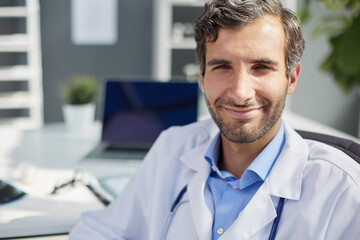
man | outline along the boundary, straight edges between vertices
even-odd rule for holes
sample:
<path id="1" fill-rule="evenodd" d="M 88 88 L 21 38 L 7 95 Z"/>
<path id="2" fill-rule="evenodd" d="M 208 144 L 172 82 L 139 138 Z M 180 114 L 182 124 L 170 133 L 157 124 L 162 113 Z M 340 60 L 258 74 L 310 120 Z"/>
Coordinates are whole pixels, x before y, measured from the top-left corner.
<path id="1" fill-rule="evenodd" d="M 87 213 L 69 235 L 71 239 L 202 239 L 267 239 L 276 235 L 276 239 L 360 239 L 360 174 L 359 165 L 340 151 L 319 142 L 304 140 L 280 119 L 286 96 L 295 90 L 301 67 L 300 60 L 304 47 L 299 21 L 294 14 L 283 8 L 278 0 L 219 0 L 208 3 L 203 14 L 195 23 L 196 50 L 201 69 L 201 85 L 212 119 L 182 127 L 174 127 L 162 133 L 148 154 L 138 172 L 131 180 L 121 196 L 103 211 Z"/>

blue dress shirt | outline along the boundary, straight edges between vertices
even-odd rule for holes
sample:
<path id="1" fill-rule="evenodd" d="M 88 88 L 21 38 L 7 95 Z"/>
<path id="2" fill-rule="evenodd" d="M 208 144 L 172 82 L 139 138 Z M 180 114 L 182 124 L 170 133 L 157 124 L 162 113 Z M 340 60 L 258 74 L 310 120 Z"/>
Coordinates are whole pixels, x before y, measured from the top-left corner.
<path id="1" fill-rule="evenodd" d="M 237 218 L 239 214 L 245 207 L 265 180 L 271 170 L 285 143 L 285 133 L 283 123 L 281 123 L 280 129 L 276 135 L 244 172 L 240 179 L 238 179 L 232 174 L 226 171 L 220 171 L 216 165 L 221 151 L 221 139 L 219 134 L 214 138 L 205 155 L 205 159 L 211 166 L 212 170 L 208 178 L 207 183 L 213 198 L 214 216 L 212 235 L 213 240 L 218 239 L 232 224 Z"/>

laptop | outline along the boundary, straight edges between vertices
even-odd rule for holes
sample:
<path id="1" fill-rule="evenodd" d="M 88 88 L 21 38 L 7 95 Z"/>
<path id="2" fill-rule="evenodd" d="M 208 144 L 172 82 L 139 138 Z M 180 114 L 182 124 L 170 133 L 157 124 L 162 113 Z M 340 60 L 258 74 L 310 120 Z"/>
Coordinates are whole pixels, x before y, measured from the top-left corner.
<path id="1" fill-rule="evenodd" d="M 154 142 L 162 131 L 172 126 L 182 126 L 196 121 L 198 114 L 198 104 L 199 88 L 197 83 L 193 83 L 182 81 L 176 81 L 162 82 L 149 79 L 140 80 L 128 79 L 110 79 L 104 82 L 104 93 L 101 140 L 100 144 L 93 149 L 85 158 L 85 160 L 97 159 L 142 160 Z"/>

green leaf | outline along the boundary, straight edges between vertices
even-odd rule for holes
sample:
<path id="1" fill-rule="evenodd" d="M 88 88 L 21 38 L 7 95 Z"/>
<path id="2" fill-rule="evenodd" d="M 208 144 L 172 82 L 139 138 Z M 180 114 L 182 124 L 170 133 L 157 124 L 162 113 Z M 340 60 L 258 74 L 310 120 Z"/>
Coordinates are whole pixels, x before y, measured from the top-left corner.
<path id="1" fill-rule="evenodd" d="M 98 90 L 98 83 L 95 77 L 84 75 L 75 75 L 70 78 L 67 82 L 60 85 L 59 90 L 60 96 L 69 104 L 75 105 L 86 104 L 90 103 L 94 101 Z"/>
<path id="2" fill-rule="evenodd" d="M 297 12 L 297 15 L 302 23 L 304 24 L 304 23 L 308 22 L 311 17 L 310 7 L 311 1 L 309 0 L 304 0 L 303 5 L 304 6 L 301 6 Z"/>
<path id="3" fill-rule="evenodd" d="M 330 47 L 330 52 L 321 65 L 321 69 L 329 73 L 334 77 L 335 81 L 343 90 L 347 92 L 356 86 L 360 86 L 360 0 L 319 0 L 313 1 L 309 0 L 305 0 L 299 12 L 307 21 L 312 18 L 310 4 L 316 2 L 318 3 L 330 12 L 323 17 L 320 17 L 320 20 L 313 30 L 312 35 L 315 36 L 324 35 L 328 36 Z"/>
<path id="4" fill-rule="evenodd" d="M 353 21 L 353 25 L 351 26 L 342 33 L 332 45 L 333 49 L 335 49 L 337 57 L 336 63 L 340 70 L 350 75 L 354 75 L 360 72 L 360 15 Z"/>
<path id="5" fill-rule="evenodd" d="M 318 0 L 322 6 L 323 5 L 326 8 L 332 11 L 337 11 L 342 8 L 346 7 L 348 1 L 346 0 Z"/>

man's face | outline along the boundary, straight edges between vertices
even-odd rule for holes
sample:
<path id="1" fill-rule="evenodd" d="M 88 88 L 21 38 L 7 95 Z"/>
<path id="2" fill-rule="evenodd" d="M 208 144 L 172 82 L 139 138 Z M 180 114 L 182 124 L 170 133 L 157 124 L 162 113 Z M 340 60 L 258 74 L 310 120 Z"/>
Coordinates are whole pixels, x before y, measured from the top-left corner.
<path id="1" fill-rule="evenodd" d="M 231 142 L 242 143 L 254 142 L 264 136 L 275 124 L 279 128 L 281 114 L 283 109 L 286 96 L 294 91 L 300 69 L 299 64 L 288 80 L 286 76 L 285 57 L 285 34 L 280 19 L 274 16 L 266 15 L 261 19 L 240 29 L 221 28 L 218 32 L 218 39 L 214 42 L 208 42 L 206 46 L 205 73 L 200 80 L 202 89 L 210 112 L 214 120 L 218 125 L 223 136 Z"/>

